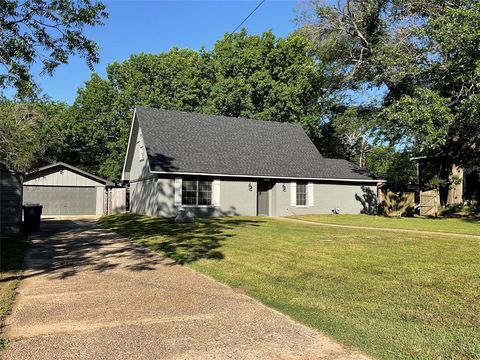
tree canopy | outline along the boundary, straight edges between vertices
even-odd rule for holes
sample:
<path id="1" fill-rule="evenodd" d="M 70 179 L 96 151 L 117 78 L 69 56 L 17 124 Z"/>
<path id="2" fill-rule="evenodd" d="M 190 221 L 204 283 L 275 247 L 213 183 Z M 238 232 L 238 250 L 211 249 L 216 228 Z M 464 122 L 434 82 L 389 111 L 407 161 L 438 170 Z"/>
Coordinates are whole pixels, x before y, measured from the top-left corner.
<path id="1" fill-rule="evenodd" d="M 41 63 L 43 74 L 51 75 L 59 65 L 67 63 L 70 56 L 76 54 L 82 56 L 86 61 L 89 67 L 93 70 L 93 64 L 98 62 L 98 46 L 95 41 L 87 38 L 84 34 L 84 27 L 102 25 L 102 20 L 107 17 L 104 4 L 98 1 L 84 0 L 69 0 L 57 1 L 35 0 L 1 0 L 0 5 L 0 63 L 4 69 L 0 73 L 0 89 L 11 86 L 15 88 L 19 96 L 30 96 L 36 93 L 37 87 L 30 70 L 34 63 Z"/>
<path id="2" fill-rule="evenodd" d="M 322 137 L 319 120 L 336 100 L 337 91 L 333 75 L 316 59 L 310 42 L 301 34 L 292 34 L 284 38 L 277 38 L 269 31 L 260 36 L 247 34 L 245 30 L 217 41 L 211 51 L 203 50 L 198 51 L 174 48 L 161 54 L 138 54 L 121 63 L 116 62 L 109 65 L 105 80 L 94 73 L 91 78 L 79 92 L 64 125 L 70 146 L 63 155 L 86 169 L 109 179 L 119 179 L 128 140 L 129 126 L 135 105 L 140 105 L 229 116 L 300 123 L 314 140 L 320 141 Z"/>
<path id="3" fill-rule="evenodd" d="M 15 102 L 0 98 L 0 164 L 9 169 L 23 173 L 35 167 L 52 161 L 56 161 L 61 154 L 61 150 L 65 142 L 65 138 L 61 129 L 64 115 L 67 108 L 64 104 L 52 102 L 24 103 Z"/>
<path id="4" fill-rule="evenodd" d="M 371 115 L 376 121 L 373 128 L 380 139 L 392 145 L 397 145 L 421 155 L 442 155 L 458 164 L 478 164 L 480 156 L 480 107 L 480 3 L 475 0 L 407 0 L 403 1 L 381 0 L 346 0 L 334 5 L 326 4 L 322 1 L 313 1 L 313 7 L 302 15 L 303 32 L 316 44 L 317 54 L 322 61 L 330 62 L 342 77 L 342 88 L 355 91 L 363 86 L 382 90 L 383 96 L 377 97 Z"/>

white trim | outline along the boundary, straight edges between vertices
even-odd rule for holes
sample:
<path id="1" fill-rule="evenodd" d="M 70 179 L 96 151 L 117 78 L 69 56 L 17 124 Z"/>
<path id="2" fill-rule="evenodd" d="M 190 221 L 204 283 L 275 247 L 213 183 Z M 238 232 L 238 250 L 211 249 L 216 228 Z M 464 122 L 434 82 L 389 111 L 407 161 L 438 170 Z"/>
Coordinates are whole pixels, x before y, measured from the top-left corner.
<path id="1" fill-rule="evenodd" d="M 175 178 L 174 189 L 174 204 L 180 206 L 182 205 L 182 178 Z"/>
<path id="2" fill-rule="evenodd" d="M 312 182 L 308 182 L 307 185 L 307 205 L 310 206 L 314 206 L 314 185 Z"/>
<path id="3" fill-rule="evenodd" d="M 122 181 L 126 180 L 125 177 L 125 170 L 128 158 L 129 151 L 130 149 L 131 141 L 133 130 L 135 120 L 136 112 L 136 108 L 134 108 L 134 112 L 133 115 L 132 120 L 129 137 L 126 154 L 122 171 L 122 175 L 121 179 Z"/>
<path id="4" fill-rule="evenodd" d="M 151 170 L 151 173 L 154 173 L 168 175 L 185 175 L 204 176 L 227 177 L 253 178 L 270 179 L 276 179 L 299 180 L 305 180 L 328 181 L 339 181 L 348 182 L 371 183 L 384 183 L 388 181 L 384 180 L 372 180 L 374 179 L 366 180 L 354 179 L 332 178 L 314 178 L 292 177 L 270 176 L 247 175 L 231 174 L 198 173 L 192 172 L 175 172 L 155 171 Z"/>
<path id="5" fill-rule="evenodd" d="M 291 200 L 291 206 L 296 206 L 296 182 L 292 181 L 291 184 L 291 190 L 290 188 L 291 194 L 290 193 Z"/>
<path id="6" fill-rule="evenodd" d="M 212 191 L 211 195 L 212 197 L 211 202 L 212 200 L 212 206 L 219 207 L 220 205 L 220 180 L 218 179 L 216 179 L 212 181 Z"/>
<path id="7" fill-rule="evenodd" d="M 178 206 L 189 208 L 215 208 L 215 206 L 213 205 L 175 205 Z"/>

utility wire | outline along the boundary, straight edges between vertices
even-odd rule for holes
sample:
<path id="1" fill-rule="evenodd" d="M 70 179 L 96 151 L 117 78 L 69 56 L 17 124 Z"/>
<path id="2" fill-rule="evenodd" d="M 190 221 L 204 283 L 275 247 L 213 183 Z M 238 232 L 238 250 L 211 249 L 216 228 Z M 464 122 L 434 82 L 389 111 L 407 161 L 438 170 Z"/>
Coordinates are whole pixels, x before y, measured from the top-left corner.
<path id="1" fill-rule="evenodd" d="M 231 36 L 247 21 L 255 12 L 266 0 L 262 0 L 251 12 L 234 30 L 228 35 L 227 40 Z"/>

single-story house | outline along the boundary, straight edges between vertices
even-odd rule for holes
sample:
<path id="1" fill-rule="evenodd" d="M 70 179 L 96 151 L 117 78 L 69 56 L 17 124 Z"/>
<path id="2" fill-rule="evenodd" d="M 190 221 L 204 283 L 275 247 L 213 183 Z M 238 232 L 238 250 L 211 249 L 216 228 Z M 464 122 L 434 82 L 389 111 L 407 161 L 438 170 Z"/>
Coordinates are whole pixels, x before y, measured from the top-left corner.
<path id="1" fill-rule="evenodd" d="M 38 169 L 26 175 L 23 184 L 23 203 L 40 203 L 43 207 L 43 215 L 102 215 L 104 212 L 104 208 L 106 200 L 106 187 L 115 185 L 104 179 L 62 162 L 58 162 Z"/>
<path id="2" fill-rule="evenodd" d="M 135 213 L 169 217 L 177 214 L 180 208 L 187 209 L 196 215 L 260 215 L 283 216 L 298 214 L 329 213 L 336 207 L 342 213 L 352 214 L 375 211 L 378 180 L 348 161 L 323 158 L 300 126 L 296 124 L 226 117 L 142 107 L 137 107 L 134 112 L 122 178 L 130 183 L 130 211 Z"/>

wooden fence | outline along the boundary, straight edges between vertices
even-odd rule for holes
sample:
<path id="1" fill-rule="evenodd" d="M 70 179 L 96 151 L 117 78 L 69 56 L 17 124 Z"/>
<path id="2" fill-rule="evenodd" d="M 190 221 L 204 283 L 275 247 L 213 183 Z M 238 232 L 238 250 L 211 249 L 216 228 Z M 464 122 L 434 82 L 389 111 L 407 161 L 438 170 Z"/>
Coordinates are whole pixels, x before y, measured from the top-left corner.
<path id="1" fill-rule="evenodd" d="M 106 214 L 110 215 L 112 214 L 125 213 L 127 210 L 127 195 L 126 188 L 109 188 L 107 191 L 107 195 L 106 197 L 107 201 L 106 210 Z"/>
<path id="2" fill-rule="evenodd" d="M 415 196 L 414 192 L 394 192 L 386 190 L 379 190 L 378 197 L 379 208 L 379 212 L 384 215 L 391 216 L 399 216 L 403 215 L 407 212 L 409 208 L 413 208 L 415 205 Z"/>
<path id="3" fill-rule="evenodd" d="M 432 190 L 428 191 L 422 191 L 420 194 L 420 215 L 425 216 L 438 216 L 439 211 L 440 201 L 439 192 L 436 190 Z"/>

